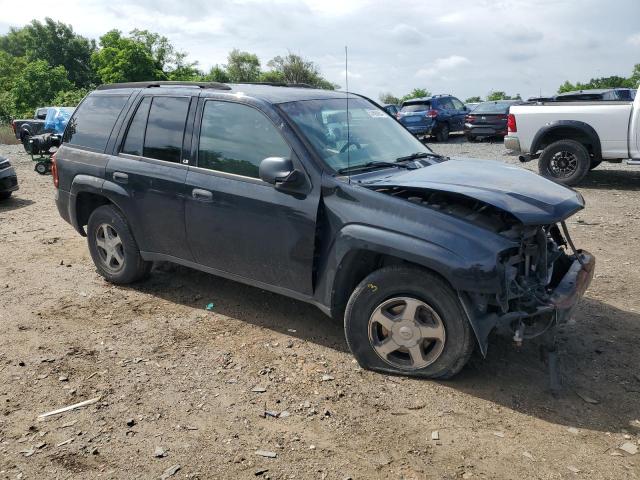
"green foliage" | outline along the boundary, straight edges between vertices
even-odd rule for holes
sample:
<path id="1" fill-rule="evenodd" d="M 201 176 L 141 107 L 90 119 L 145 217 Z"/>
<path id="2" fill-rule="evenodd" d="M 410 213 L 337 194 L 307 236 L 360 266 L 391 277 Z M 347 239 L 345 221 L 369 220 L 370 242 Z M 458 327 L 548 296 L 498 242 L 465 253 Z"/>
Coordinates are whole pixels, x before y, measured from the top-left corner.
<path id="1" fill-rule="evenodd" d="M 32 115 L 34 109 L 38 106 L 46 106 L 51 105 L 58 92 L 71 89 L 72 85 L 68 79 L 66 69 L 62 66 L 52 67 L 44 60 L 37 60 L 28 64 L 16 79 L 14 86 L 11 92 L 14 99 L 16 112 L 23 115 Z"/>
<path id="2" fill-rule="evenodd" d="M 414 88 L 411 92 L 407 94 L 400 98 L 400 102 L 403 102 L 411 99 L 418 98 L 430 97 L 432 94 L 427 90 L 423 88 Z"/>
<path id="3" fill-rule="evenodd" d="M 202 80 L 205 81 L 217 82 L 226 83 L 230 82 L 231 80 L 228 74 L 224 68 L 216 65 L 211 68 L 209 72 L 202 77 Z"/>
<path id="4" fill-rule="evenodd" d="M 0 91 L 0 125 L 5 123 L 9 123 L 16 116 L 14 99 L 11 92 L 4 91 Z"/>
<path id="5" fill-rule="evenodd" d="M 384 92 L 379 95 L 379 99 L 382 104 L 396 104 L 396 105 L 401 103 L 401 100 L 390 92 Z"/>
<path id="6" fill-rule="evenodd" d="M 270 60 L 267 65 L 273 70 L 270 72 L 266 72 L 262 75 L 271 74 L 273 78 L 280 78 L 284 83 L 299 84 L 306 84 L 314 87 L 334 90 L 335 86 L 322 77 L 318 68 L 314 62 L 305 59 L 299 55 L 290 52 L 284 56 L 277 56 Z"/>
<path id="7" fill-rule="evenodd" d="M 90 89 L 71 89 L 73 90 L 61 91 L 56 95 L 51 103 L 55 106 L 72 107 L 76 107 L 85 96 L 89 93 Z"/>
<path id="8" fill-rule="evenodd" d="M 567 80 L 558 89 L 558 93 L 562 93 L 579 90 L 596 89 L 621 88 L 638 88 L 640 81 L 640 64 L 635 64 L 630 77 L 626 78 L 615 75 L 607 77 L 592 78 L 589 82 L 584 83 L 580 82 L 573 84 Z"/>
<path id="9" fill-rule="evenodd" d="M 111 83 L 153 80 L 164 80 L 168 77 L 160 68 L 158 61 L 154 57 L 152 52 L 144 42 L 133 38 L 123 37 L 120 31 L 112 30 L 100 38 L 100 44 L 102 48 L 92 55 L 91 63 L 98 77 L 102 83 Z"/>
<path id="10" fill-rule="evenodd" d="M 479 103 L 483 101 L 481 97 L 479 96 L 474 96 L 470 97 L 465 100 L 465 103 Z"/>
<path id="11" fill-rule="evenodd" d="M 228 54 L 226 71 L 231 81 L 237 83 L 250 82 L 254 82 L 258 81 L 260 74 L 260 62 L 257 56 L 248 52 L 241 51 L 237 49 L 234 49 Z"/>
<path id="12" fill-rule="evenodd" d="M 286 83 L 286 80 L 283 74 L 279 72 L 271 70 L 272 71 L 261 72 L 260 76 L 258 81 L 262 82 L 273 83 Z"/>
<path id="13" fill-rule="evenodd" d="M 487 96 L 487 101 L 511 100 L 521 100 L 521 96 L 519 93 L 514 96 L 510 96 L 508 95 L 503 91 L 491 91 Z"/>

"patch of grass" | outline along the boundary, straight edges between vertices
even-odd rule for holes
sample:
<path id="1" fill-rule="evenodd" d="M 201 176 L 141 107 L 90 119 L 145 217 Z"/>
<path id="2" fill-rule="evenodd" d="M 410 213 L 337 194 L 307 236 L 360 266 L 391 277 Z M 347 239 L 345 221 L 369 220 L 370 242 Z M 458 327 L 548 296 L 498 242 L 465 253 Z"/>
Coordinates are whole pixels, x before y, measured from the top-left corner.
<path id="1" fill-rule="evenodd" d="M 0 144 L 9 144 L 11 145 L 20 143 L 15 137 L 12 127 L 9 125 L 0 125 Z"/>

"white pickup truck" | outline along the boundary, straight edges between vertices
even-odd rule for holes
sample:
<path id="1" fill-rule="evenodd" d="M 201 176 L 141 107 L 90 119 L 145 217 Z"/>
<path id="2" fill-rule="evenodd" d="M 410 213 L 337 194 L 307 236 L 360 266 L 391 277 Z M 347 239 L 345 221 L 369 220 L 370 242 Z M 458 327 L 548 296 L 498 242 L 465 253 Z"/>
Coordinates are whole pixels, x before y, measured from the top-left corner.
<path id="1" fill-rule="evenodd" d="M 592 169 L 604 161 L 620 163 L 623 159 L 628 159 L 627 163 L 640 166 L 640 95 L 636 95 L 634 102 L 615 101 L 555 102 L 511 106 L 508 121 L 508 134 L 505 138 L 504 143 L 507 149 L 519 154 L 520 161 L 525 162 L 539 157 L 539 173 L 543 176 L 567 185 L 575 185 Z"/>

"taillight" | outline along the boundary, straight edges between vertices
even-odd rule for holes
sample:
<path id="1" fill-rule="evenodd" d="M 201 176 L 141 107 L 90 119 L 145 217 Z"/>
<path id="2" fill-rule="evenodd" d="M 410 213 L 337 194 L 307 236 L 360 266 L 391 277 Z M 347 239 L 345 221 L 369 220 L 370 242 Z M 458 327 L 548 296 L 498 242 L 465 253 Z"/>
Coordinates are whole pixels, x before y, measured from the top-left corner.
<path id="1" fill-rule="evenodd" d="M 16 128 L 15 121 L 12 121 L 11 124 L 14 134 L 16 133 Z"/>
<path id="2" fill-rule="evenodd" d="M 514 114 L 508 114 L 507 121 L 507 129 L 509 133 L 513 133 L 517 132 L 517 127 L 516 120 Z"/>
<path id="3" fill-rule="evenodd" d="M 474 123 L 476 119 L 476 116 L 474 115 L 466 115 L 465 118 L 465 122 L 470 123 Z"/>
<path id="4" fill-rule="evenodd" d="M 434 118 L 438 116 L 438 111 L 433 109 L 431 109 L 426 112 L 425 111 L 425 116 L 430 118 Z"/>
<path id="5" fill-rule="evenodd" d="M 395 114 L 397 120 L 400 120 L 401 116 L 399 112 L 397 114 L 396 112 L 396 116 Z"/>
<path id="6" fill-rule="evenodd" d="M 51 171 L 54 185 L 55 189 L 59 187 L 59 180 L 57 164 L 56 159 L 56 154 L 54 153 L 51 157 Z"/>

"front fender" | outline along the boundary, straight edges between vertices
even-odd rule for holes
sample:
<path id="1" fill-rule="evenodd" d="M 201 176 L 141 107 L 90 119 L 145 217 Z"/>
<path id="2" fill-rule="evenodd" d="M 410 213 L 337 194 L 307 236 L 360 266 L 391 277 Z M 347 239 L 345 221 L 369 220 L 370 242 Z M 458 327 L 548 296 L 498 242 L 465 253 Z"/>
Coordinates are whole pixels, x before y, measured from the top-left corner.
<path id="1" fill-rule="evenodd" d="M 326 264 L 318 269 L 322 274 L 317 283 L 317 300 L 324 305 L 335 307 L 335 297 L 339 288 L 338 281 L 342 269 L 351 267 L 344 262 L 350 252 L 361 251 L 394 257 L 429 269 L 437 273 L 447 280 L 455 290 L 472 291 L 483 293 L 496 293 L 501 291 L 502 285 L 497 266 L 497 255 L 486 254 L 484 258 L 469 259 L 461 253 L 447 247 L 401 233 L 360 224 L 349 224 L 339 231 L 326 256 Z M 456 245 L 455 239 L 451 239 L 451 245 Z"/>

